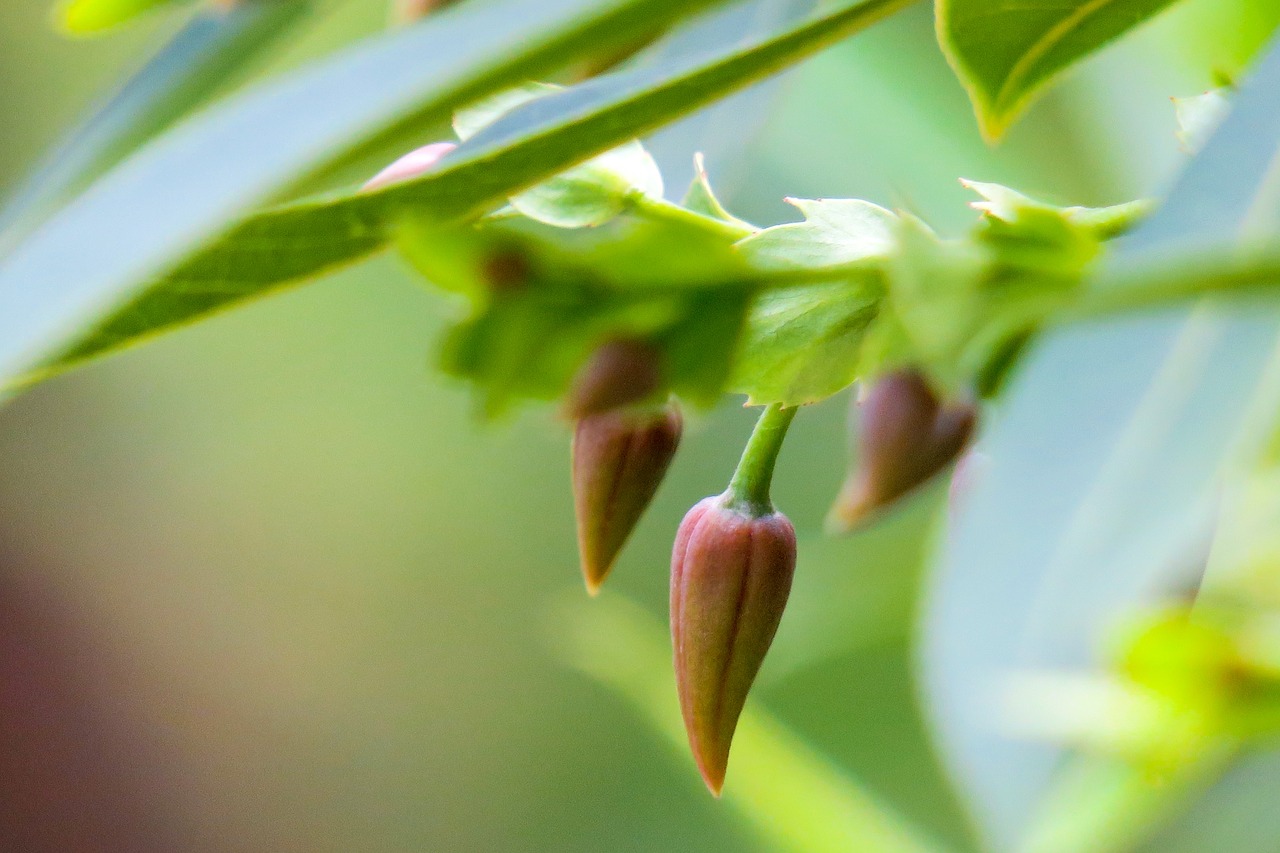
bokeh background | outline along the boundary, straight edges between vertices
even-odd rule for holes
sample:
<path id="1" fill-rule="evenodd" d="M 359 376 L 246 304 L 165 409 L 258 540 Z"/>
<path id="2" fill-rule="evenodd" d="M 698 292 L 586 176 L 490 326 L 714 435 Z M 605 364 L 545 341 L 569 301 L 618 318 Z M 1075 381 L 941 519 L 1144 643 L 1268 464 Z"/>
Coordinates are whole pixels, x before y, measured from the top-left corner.
<path id="1" fill-rule="evenodd" d="M 625 697 L 575 668 L 563 634 L 590 645 L 573 616 L 586 604 L 575 563 L 566 428 L 549 409 L 532 407 L 496 425 L 478 422 L 468 389 L 432 370 L 434 344 L 452 308 L 386 256 L 95 364 L 28 392 L 0 412 L 0 850 L 383 851 L 742 851 L 775 849 L 779 842 L 734 801 L 734 765 L 724 803 L 707 796 L 689 758 Z M 966 98 L 935 46 L 928 9 L 916 8 L 731 105 L 715 109 L 653 141 L 674 191 L 686 180 L 693 150 L 707 151 L 713 178 L 733 211 L 763 225 L 789 218 L 782 197 L 857 196 L 915 211 L 946 232 L 973 221 L 957 177 L 1004 182 L 1059 202 L 1099 205 L 1159 191 L 1181 162 L 1169 97 L 1196 94 L 1241 67 L 1280 15 L 1280 0 L 1190 0 L 1073 73 L 995 150 L 981 143 Z M 838 541 L 821 537 L 821 519 L 846 466 L 845 398 L 805 411 L 784 452 L 775 495 L 802 535 L 795 598 L 752 702 L 809 744 L 815 756 L 941 838 L 960 841 L 964 822 L 933 761 L 915 706 L 909 649 L 915 586 L 943 512 L 943 487 L 932 488 L 862 534 Z M 7 0 L 0 8 L 0 188 L 13 185 L 70 124 L 180 23 L 164 15 L 98 41 L 69 41 L 51 31 L 48 0 Z M 671 534 L 690 504 L 723 488 L 753 418 L 731 399 L 721 409 L 695 417 L 672 473 L 598 603 L 604 609 L 631 602 L 662 625 Z M 310 23 L 274 65 L 293 65 L 385 25 L 382 2 L 345 0 Z M 802 1 L 754 0 L 730 11 L 760 27 Z"/>

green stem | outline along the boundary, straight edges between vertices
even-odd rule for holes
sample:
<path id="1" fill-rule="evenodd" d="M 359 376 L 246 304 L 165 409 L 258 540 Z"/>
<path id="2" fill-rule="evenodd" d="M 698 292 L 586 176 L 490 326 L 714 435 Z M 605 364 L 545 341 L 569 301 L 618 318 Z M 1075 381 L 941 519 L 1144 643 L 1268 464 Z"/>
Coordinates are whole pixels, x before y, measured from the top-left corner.
<path id="1" fill-rule="evenodd" d="M 1196 298 L 1215 295 L 1240 296 L 1277 291 L 1280 287 L 1280 245 L 1266 245 L 1253 249 L 1234 244 L 1189 250 L 1150 261 L 1101 273 L 1075 304 L 1054 317 L 1057 322 L 1071 322 L 1169 306 Z"/>
<path id="2" fill-rule="evenodd" d="M 773 507 L 770 497 L 770 488 L 777 459 L 786 435 L 798 409 L 794 407 L 785 408 L 780 404 L 775 403 L 767 407 L 759 419 L 728 487 L 731 506 L 757 516 L 773 513 Z"/>
<path id="3" fill-rule="evenodd" d="M 754 233 L 758 230 L 744 223 L 730 222 L 690 210 L 661 198 L 656 198 L 637 192 L 628 197 L 629 208 L 634 214 L 650 221 L 661 222 L 693 227 L 728 239 L 735 242 Z"/>

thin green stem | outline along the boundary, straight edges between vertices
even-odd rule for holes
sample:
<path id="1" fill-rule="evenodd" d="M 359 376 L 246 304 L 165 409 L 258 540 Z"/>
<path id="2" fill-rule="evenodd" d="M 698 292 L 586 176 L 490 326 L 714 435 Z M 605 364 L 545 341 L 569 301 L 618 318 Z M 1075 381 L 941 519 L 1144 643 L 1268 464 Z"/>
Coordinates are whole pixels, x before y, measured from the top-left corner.
<path id="1" fill-rule="evenodd" d="M 1053 317 L 1056 322 L 1069 322 L 1164 307 L 1196 298 L 1215 295 L 1236 297 L 1280 291 L 1280 245 L 1266 245 L 1254 248 L 1228 244 L 1189 250 L 1148 262 L 1102 272 L 1075 304 Z"/>
<path id="2" fill-rule="evenodd" d="M 661 198 L 657 198 L 637 192 L 628 197 L 629 208 L 634 214 L 650 221 L 663 222 L 693 227 L 728 239 L 735 242 L 753 234 L 757 229 L 742 223 L 730 222 L 690 210 Z"/>
<path id="3" fill-rule="evenodd" d="M 728 487 L 731 505 L 755 515 L 766 515 L 774 511 L 770 496 L 770 488 L 777 459 L 786 435 L 798 409 L 794 407 L 785 408 L 780 404 L 772 404 L 765 409 L 758 421 Z"/>

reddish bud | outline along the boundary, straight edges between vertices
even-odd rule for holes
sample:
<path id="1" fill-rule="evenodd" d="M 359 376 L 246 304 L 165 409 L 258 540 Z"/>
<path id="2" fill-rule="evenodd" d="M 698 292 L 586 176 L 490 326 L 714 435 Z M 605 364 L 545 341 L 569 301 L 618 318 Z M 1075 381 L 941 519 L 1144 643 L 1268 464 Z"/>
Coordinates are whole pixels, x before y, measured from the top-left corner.
<path id="1" fill-rule="evenodd" d="M 620 339 L 603 344 L 592 356 L 576 377 L 566 403 L 566 411 L 571 417 L 580 418 L 618 408 L 642 401 L 654 395 L 662 385 L 661 354 L 652 344 L 642 340 Z"/>
<path id="2" fill-rule="evenodd" d="M 915 371 L 906 370 L 887 375 L 874 384 L 864 400 L 856 404 L 854 419 L 858 422 L 856 449 L 857 465 L 847 479 L 828 517 L 829 526 L 839 531 L 851 530 L 875 512 L 891 504 L 931 478 L 954 460 L 964 448 L 972 434 L 976 423 L 977 409 L 970 403 L 943 405 L 922 375 Z"/>
<path id="3" fill-rule="evenodd" d="M 749 691 L 776 632 L 790 592 L 796 558 L 796 537 L 792 524 L 782 513 L 741 508 L 726 494 L 701 500 L 683 519 L 674 545 L 670 598 L 674 659 L 680 704 L 693 754 L 708 788 L 718 796 L 723 786 L 732 737 Z"/>
<path id="4" fill-rule="evenodd" d="M 678 409 L 673 405 L 658 413 L 608 412 L 583 418 L 577 423 L 572 448 L 572 469 L 580 558 L 587 588 L 593 595 L 597 593 L 627 539 L 654 496 L 676 452 L 682 432 L 682 419 Z"/>
<path id="5" fill-rule="evenodd" d="M 415 178 L 428 172 L 445 156 L 457 148 L 457 144 L 450 142 L 438 142 L 424 146 L 403 156 L 385 168 L 363 185 L 362 190 L 375 190 Z"/>
<path id="6" fill-rule="evenodd" d="M 423 17 L 432 12 L 452 4 L 455 0 L 393 0 L 392 9 L 392 19 L 394 23 L 403 24 L 411 23 Z"/>

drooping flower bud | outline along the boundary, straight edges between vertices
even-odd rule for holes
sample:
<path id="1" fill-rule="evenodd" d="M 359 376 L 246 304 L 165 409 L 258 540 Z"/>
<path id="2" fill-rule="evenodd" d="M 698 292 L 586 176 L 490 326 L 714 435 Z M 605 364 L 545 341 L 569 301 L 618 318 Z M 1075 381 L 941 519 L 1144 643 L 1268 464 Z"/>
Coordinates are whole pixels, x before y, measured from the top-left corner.
<path id="1" fill-rule="evenodd" d="M 974 430 L 977 416 L 976 407 L 970 403 L 942 404 L 922 374 L 912 370 L 904 370 L 884 376 L 872 386 L 864 400 L 855 403 L 853 420 L 857 424 L 856 465 L 846 480 L 828 516 L 828 527 L 845 533 L 925 482 L 952 462 L 965 447 Z"/>
<path id="2" fill-rule="evenodd" d="M 366 191 L 375 190 L 415 178 L 431 170 L 444 157 L 458 147 L 453 142 L 436 142 L 417 149 L 401 157 L 382 170 L 363 185 L 362 189 Z"/>
<path id="3" fill-rule="evenodd" d="M 718 796 L 723 786 L 732 739 L 746 698 L 778 628 L 790 591 L 796 560 L 796 534 L 789 520 L 775 510 L 768 496 L 773 470 L 783 440 L 796 410 L 772 405 L 762 415 L 726 493 L 703 500 L 689 511 L 679 528 L 673 550 L 670 595 L 671 623 L 678 694 L 692 752 L 708 789 Z"/>
<path id="4" fill-rule="evenodd" d="M 676 452 L 682 432 L 682 416 L 674 404 L 656 413 L 612 411 L 591 415 L 578 421 L 572 447 L 572 471 L 581 565 L 588 590 L 595 595 L 609 573 L 618 554 L 654 496 Z"/>
<path id="5" fill-rule="evenodd" d="M 654 395 L 662 384 L 661 353 L 647 341 L 631 339 L 617 339 L 600 346 L 576 376 L 566 403 L 566 412 L 570 417 L 579 418 L 608 411 L 642 401 Z"/>
<path id="6" fill-rule="evenodd" d="M 732 738 L 748 694 L 778 628 L 791 588 L 796 558 L 795 530 L 787 517 L 774 511 L 758 515 L 749 509 L 735 508 L 728 493 L 701 501 L 686 516 L 678 532 L 673 554 L 670 600 L 676 676 L 682 712 L 695 760 L 709 789 L 718 796 L 723 786 Z"/>

